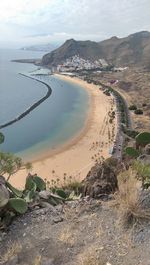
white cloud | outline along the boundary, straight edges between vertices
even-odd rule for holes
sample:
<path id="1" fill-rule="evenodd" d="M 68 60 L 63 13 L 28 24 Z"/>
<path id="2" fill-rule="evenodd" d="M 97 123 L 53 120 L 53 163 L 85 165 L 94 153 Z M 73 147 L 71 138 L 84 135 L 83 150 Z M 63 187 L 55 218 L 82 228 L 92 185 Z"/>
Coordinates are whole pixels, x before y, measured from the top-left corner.
<path id="1" fill-rule="evenodd" d="M 27 43 L 31 43 L 51 41 L 62 41 L 66 38 L 88 39 L 99 40 L 109 37 L 113 35 L 124 36 L 136 31 L 144 30 L 150 30 L 150 15 L 149 17 L 150 4 L 150 0 L 112 0 L 59 0 L 4 0 L 0 5 L 0 41 L 4 40 L 7 41 L 11 40 L 12 33 L 14 37 L 13 40 L 14 42 L 22 45 L 23 42 Z M 31 37 L 24 37 L 29 36 Z"/>
<path id="2" fill-rule="evenodd" d="M 48 5 L 50 1 L 48 0 L 8 0 L 4 0 L 0 5 L 0 21 L 5 22 L 9 22 L 7 21 L 14 22 L 20 19 L 20 23 L 22 22 L 22 18 L 24 21 L 24 17 L 29 16 L 31 20 L 32 14 L 34 17 L 34 11 L 35 13 L 39 10 L 45 9 L 47 5 Z M 27 23 L 28 23 L 27 19 L 26 22 Z"/>

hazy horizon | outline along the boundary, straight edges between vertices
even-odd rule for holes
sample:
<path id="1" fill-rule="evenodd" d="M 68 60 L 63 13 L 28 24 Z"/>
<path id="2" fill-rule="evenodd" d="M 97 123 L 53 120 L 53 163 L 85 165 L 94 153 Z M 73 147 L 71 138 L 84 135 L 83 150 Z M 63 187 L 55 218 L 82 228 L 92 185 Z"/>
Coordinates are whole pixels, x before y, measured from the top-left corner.
<path id="1" fill-rule="evenodd" d="M 1 4 L 0 15 L 0 48 L 19 48 L 25 46 L 50 43 L 55 44 L 60 44 L 67 39 L 73 38 L 77 40 L 87 40 L 100 41 L 114 36 L 123 37 L 133 33 L 145 30 L 150 31 L 150 15 L 149 17 L 150 4 L 149 0 L 142 1 L 142 3 L 137 0 L 124 0 L 120 2 L 119 0 L 114 0 L 112 5 L 109 0 L 79 0 L 74 1 L 72 0 L 41 0 L 29 0 L 6 0 Z"/>

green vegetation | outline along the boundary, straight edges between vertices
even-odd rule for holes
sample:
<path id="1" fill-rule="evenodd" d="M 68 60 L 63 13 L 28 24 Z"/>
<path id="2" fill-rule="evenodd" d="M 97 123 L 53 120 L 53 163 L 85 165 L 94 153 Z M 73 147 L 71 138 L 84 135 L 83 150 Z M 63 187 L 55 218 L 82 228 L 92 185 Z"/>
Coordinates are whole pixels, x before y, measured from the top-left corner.
<path id="1" fill-rule="evenodd" d="M 36 189 L 39 191 L 45 190 L 46 188 L 46 182 L 45 184 L 44 180 L 37 176 L 34 176 L 33 180 L 36 186 Z"/>
<path id="2" fill-rule="evenodd" d="M 7 175 L 7 180 L 9 180 L 11 176 L 11 175 L 15 174 L 18 170 L 26 168 L 27 169 L 31 169 L 31 165 L 30 163 L 24 164 L 21 158 L 18 157 L 10 153 L 8 153 L 0 152 L 0 175 Z"/>
<path id="3" fill-rule="evenodd" d="M 45 181 L 39 176 L 36 175 L 32 175 L 29 173 L 26 179 L 25 187 L 22 191 L 12 186 L 9 181 L 11 176 L 20 169 L 24 168 L 31 169 L 31 163 L 24 164 L 20 158 L 13 155 L 14 154 L 0 152 L 0 175 L 4 175 L 8 177 L 6 181 L 4 177 L 0 176 L 0 226 L 4 227 L 11 222 L 13 217 L 19 214 L 23 214 L 30 209 L 36 205 L 42 208 L 42 204 L 50 204 L 54 206 L 61 204 L 68 200 L 72 200 L 79 199 L 83 188 L 81 182 L 64 173 L 64 178 L 62 183 L 56 174 L 54 169 L 52 172 L 54 178 L 51 182 Z M 125 155 L 130 166 L 134 171 L 135 176 L 138 180 L 142 181 L 142 185 L 143 189 L 150 187 L 150 165 L 140 161 L 140 154 L 143 154 L 145 145 L 150 144 L 150 133 L 148 132 L 139 133 L 134 131 L 127 130 L 125 124 L 123 127 L 126 133 L 128 133 L 135 138 L 135 148 L 130 146 L 126 147 L 125 151 Z M 107 161 L 108 167 L 116 169 L 118 166 L 118 161 L 110 157 Z M 126 115 L 125 104 L 121 103 L 119 106 L 124 114 L 124 118 L 126 121 Z M 111 110 L 109 113 L 109 117 L 113 120 L 115 116 L 115 112 Z M 5 137 L 1 136 L 1 141 L 2 143 Z M 139 146 L 141 147 L 139 151 Z"/>
<path id="4" fill-rule="evenodd" d="M 23 191 L 19 190 L 14 187 L 8 182 L 6 180 L 6 184 L 5 182 L 7 188 L 12 192 L 14 196 L 21 198 L 23 195 Z"/>
<path id="5" fill-rule="evenodd" d="M 150 143 L 150 133 L 148 132 L 145 132 L 138 134 L 135 139 L 136 139 L 136 144 L 141 146 L 145 146 Z"/>
<path id="6" fill-rule="evenodd" d="M 137 174 L 137 176 L 136 174 L 137 179 L 141 180 L 142 182 L 143 189 L 147 189 L 150 185 L 150 164 L 145 164 L 139 161 L 134 161 L 133 163 L 133 167 Z"/>
<path id="7" fill-rule="evenodd" d="M 139 156 L 139 152 L 135 149 L 132 147 L 126 147 L 125 152 L 128 156 L 135 158 L 137 158 Z"/>
<path id="8" fill-rule="evenodd" d="M 59 205 L 57 204 L 62 203 L 66 200 L 71 200 L 75 198 L 75 194 L 72 194 L 71 190 L 68 194 L 62 189 L 54 188 L 50 188 L 46 189 L 46 184 L 43 179 L 36 175 L 33 175 L 29 174 L 26 179 L 26 182 L 24 190 L 19 190 L 14 187 L 1 176 L 0 178 L 0 182 L 4 183 L 0 185 L 0 226 L 4 227 L 6 225 L 10 223 L 13 217 L 19 214 L 23 214 L 27 211 L 29 207 L 32 208 L 32 203 L 36 205 L 41 205 L 45 202 L 50 204 L 54 206 Z"/>
<path id="9" fill-rule="evenodd" d="M 147 163 L 146 160 L 147 156 L 150 157 L 146 154 L 145 153 L 145 149 L 144 147 L 149 145 L 150 143 L 150 133 L 148 132 L 142 132 L 144 133 L 139 133 L 135 138 L 135 148 L 131 147 L 126 147 L 125 152 L 126 155 L 132 159 L 131 163 L 133 168 L 135 172 L 135 175 L 137 179 L 142 181 L 142 186 L 144 189 L 149 187 L 150 185 L 150 163 Z M 140 149 L 139 151 L 139 147 L 141 147 Z"/>
<path id="10" fill-rule="evenodd" d="M 10 200 L 9 198 L 8 207 L 11 207 L 9 208 L 14 209 L 17 213 L 24 214 L 27 210 L 28 206 L 25 200 L 20 198 L 11 198 Z"/>
<path id="11" fill-rule="evenodd" d="M 59 190 L 64 191 L 67 195 L 68 193 L 68 197 L 73 191 L 76 196 L 80 196 L 81 187 L 82 185 L 81 181 L 79 181 L 71 176 L 67 176 L 66 172 L 65 174 L 64 172 L 63 182 L 60 182 L 60 179 L 54 176 L 54 180 L 53 178 L 50 182 L 45 180 L 46 182 L 46 184 L 47 188 L 55 192 L 59 192 Z M 59 196 L 59 193 L 58 194 Z"/>
<path id="12" fill-rule="evenodd" d="M 52 183 L 55 185 L 48 186 L 46 182 L 40 177 L 35 174 L 35 175 L 28 174 L 26 181 L 24 190 L 19 190 L 11 185 L 9 182 L 11 176 L 19 170 L 23 168 L 30 170 L 32 165 L 29 163 L 23 164 L 22 159 L 10 153 L 6 153 L 0 152 L 0 211 L 0 227 L 4 227 L 8 225 L 11 221 L 13 217 L 19 214 L 24 214 L 28 209 L 32 207 L 32 203 L 35 203 L 35 205 L 39 205 L 45 202 L 55 206 L 60 203 L 62 203 L 66 200 L 78 199 L 81 196 L 77 196 L 78 190 L 78 182 L 72 182 L 71 176 L 67 182 L 66 175 L 65 173 L 64 177 L 64 184 L 63 189 L 57 185 L 59 181 Z M 4 136 L 0 132 L 0 142 L 2 143 L 4 140 Z M 7 180 L 2 176 L 2 174 L 6 176 Z M 55 171 L 52 172 L 55 173 Z"/>

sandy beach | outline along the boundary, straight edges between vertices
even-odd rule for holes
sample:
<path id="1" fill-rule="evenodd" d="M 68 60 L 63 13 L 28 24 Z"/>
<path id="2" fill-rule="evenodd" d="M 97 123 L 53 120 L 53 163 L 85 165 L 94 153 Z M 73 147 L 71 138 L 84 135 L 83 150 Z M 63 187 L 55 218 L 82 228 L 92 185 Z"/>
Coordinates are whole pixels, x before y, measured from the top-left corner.
<path id="1" fill-rule="evenodd" d="M 45 178 L 49 181 L 58 178 L 63 181 L 64 176 L 67 177 L 71 176 L 73 178 L 80 180 L 84 179 L 89 171 L 93 165 L 103 157 L 105 158 L 109 157 L 109 148 L 112 146 L 113 136 L 115 132 L 115 125 L 116 121 L 115 119 L 111 125 L 109 122 L 109 117 L 108 112 L 113 110 L 115 108 L 112 97 L 107 96 L 100 90 L 98 86 L 88 83 L 78 78 L 59 75 L 59 78 L 78 84 L 88 91 L 90 100 L 90 106 L 88 116 L 86 122 L 82 131 L 75 137 L 70 141 L 60 148 L 56 150 L 52 151 L 51 150 L 43 156 L 42 154 L 40 159 L 32 163 L 33 168 L 31 173 L 34 174 L 35 173 L 45 179 Z M 17 187 L 21 189 L 24 185 L 27 174 L 26 170 L 21 170 L 11 177 L 11 183 Z"/>

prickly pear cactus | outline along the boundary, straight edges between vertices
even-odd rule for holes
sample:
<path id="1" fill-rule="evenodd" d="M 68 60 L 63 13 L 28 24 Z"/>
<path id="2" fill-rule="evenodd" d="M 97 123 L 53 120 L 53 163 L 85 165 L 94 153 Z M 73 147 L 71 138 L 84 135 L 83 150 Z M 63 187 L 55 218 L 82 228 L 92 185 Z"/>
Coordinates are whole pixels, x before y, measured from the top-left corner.
<path id="1" fill-rule="evenodd" d="M 28 207 L 27 203 L 24 199 L 18 198 L 11 198 L 8 203 L 9 207 L 14 210 L 18 213 L 23 214 L 27 211 Z"/>
<path id="2" fill-rule="evenodd" d="M 46 184 L 42 178 L 38 176 L 34 176 L 33 179 L 33 180 L 36 184 L 38 190 L 41 191 L 46 189 Z"/>
<path id="3" fill-rule="evenodd" d="M 132 147 L 126 147 L 125 152 L 127 155 L 131 157 L 136 158 L 140 155 L 139 154 L 138 150 L 137 150 Z"/>
<path id="4" fill-rule="evenodd" d="M 61 197 L 65 199 L 67 198 L 67 196 L 64 190 L 60 189 L 56 189 L 56 193 Z"/>
<path id="5" fill-rule="evenodd" d="M 144 133 L 140 133 L 136 136 L 135 140 L 136 138 L 136 143 L 142 146 L 145 146 L 150 143 L 150 132 L 142 132 Z"/>
<path id="6" fill-rule="evenodd" d="M 25 190 L 32 191 L 30 190 L 36 191 L 37 185 L 36 187 L 36 183 L 33 181 L 33 177 L 32 176 L 28 176 L 26 179 Z"/>
<path id="7" fill-rule="evenodd" d="M 24 200 L 28 203 L 32 202 L 36 195 L 36 192 L 33 190 L 29 191 L 28 192 L 24 198 Z"/>
<path id="8" fill-rule="evenodd" d="M 8 182 L 6 182 L 6 185 L 13 194 L 17 197 L 21 198 L 23 196 L 23 192 L 22 191 L 15 188 Z"/>

